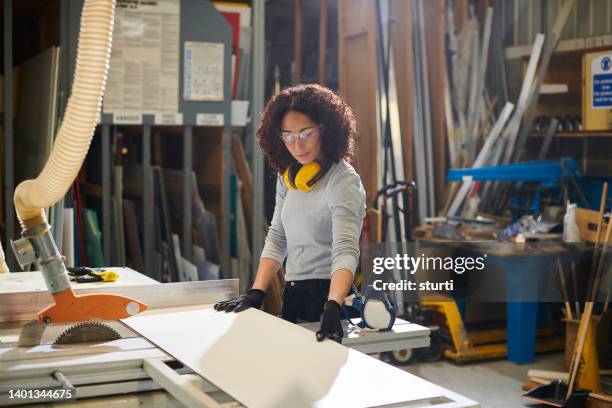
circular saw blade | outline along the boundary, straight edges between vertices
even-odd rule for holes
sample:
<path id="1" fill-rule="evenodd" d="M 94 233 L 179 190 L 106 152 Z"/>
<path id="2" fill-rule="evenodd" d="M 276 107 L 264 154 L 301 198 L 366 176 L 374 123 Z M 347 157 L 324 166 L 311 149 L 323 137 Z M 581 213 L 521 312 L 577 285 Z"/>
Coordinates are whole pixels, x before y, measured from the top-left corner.
<path id="1" fill-rule="evenodd" d="M 105 324 L 96 322 L 86 322 L 84 323 L 80 323 L 72 326 L 59 335 L 53 344 L 67 344 L 89 342 L 102 342 L 120 339 L 121 337 L 117 331 Z"/>

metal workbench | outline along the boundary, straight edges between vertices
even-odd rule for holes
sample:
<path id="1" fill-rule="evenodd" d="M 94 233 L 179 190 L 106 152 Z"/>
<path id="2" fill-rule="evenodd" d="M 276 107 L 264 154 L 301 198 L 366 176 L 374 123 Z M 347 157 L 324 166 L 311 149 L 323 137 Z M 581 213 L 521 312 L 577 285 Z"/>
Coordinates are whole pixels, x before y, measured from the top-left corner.
<path id="1" fill-rule="evenodd" d="M 375 354 L 385 352 L 400 350 L 406 350 L 430 346 L 430 329 L 401 319 L 397 319 L 391 331 L 372 331 L 356 329 L 352 327 L 345 321 L 343 321 L 343 326 L 345 333 L 341 344 L 367 354 Z M 312 323 L 302 323 L 299 325 L 316 333 L 319 328 L 319 322 Z M 357 324 L 361 319 L 353 319 L 353 323 Z"/>

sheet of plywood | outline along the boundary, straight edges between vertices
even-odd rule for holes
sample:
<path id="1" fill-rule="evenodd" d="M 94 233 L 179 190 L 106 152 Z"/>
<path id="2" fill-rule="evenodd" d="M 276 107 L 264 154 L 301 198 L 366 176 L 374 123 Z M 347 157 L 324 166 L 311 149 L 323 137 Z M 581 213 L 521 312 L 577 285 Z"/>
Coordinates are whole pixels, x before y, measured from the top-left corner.
<path id="1" fill-rule="evenodd" d="M 19 89 L 19 98 L 15 113 L 15 157 L 21 158 L 15 162 L 15 172 L 17 181 L 36 177 L 43 168 L 52 147 L 55 130 L 57 91 L 59 63 L 59 47 L 51 47 L 25 62 L 22 67 Z"/>
<path id="2" fill-rule="evenodd" d="M 311 331 L 255 309 L 249 309 L 240 313 L 215 312 L 209 305 L 197 309 L 139 315 L 122 321 L 127 325 L 244 405 L 252 408 L 265 407 L 368 407 L 419 401 L 422 405 L 466 407 L 477 406 L 477 404 L 438 386 L 366 355 L 330 341 L 318 343 Z"/>

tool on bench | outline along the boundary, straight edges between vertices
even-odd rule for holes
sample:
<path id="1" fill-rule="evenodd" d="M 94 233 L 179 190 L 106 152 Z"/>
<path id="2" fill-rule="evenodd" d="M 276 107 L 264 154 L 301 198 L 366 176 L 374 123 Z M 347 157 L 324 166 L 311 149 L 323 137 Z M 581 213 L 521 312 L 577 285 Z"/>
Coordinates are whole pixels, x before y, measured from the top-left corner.
<path id="1" fill-rule="evenodd" d="M 350 324 L 362 328 L 367 328 L 377 330 L 389 330 L 392 328 L 397 316 L 397 311 L 395 305 L 387 293 L 374 289 L 371 285 L 366 288 L 365 296 L 362 296 L 353 285 L 354 293 L 349 296 L 345 299 L 343 310 Z M 353 323 L 346 309 L 351 307 L 357 310 L 361 318 L 361 322 L 357 324 Z"/>
<path id="2" fill-rule="evenodd" d="M 103 282 L 115 282 L 119 278 L 119 274 L 115 272 L 98 268 L 100 269 L 94 269 L 87 267 L 68 267 L 67 269 L 70 276 L 70 280 L 74 282 L 80 283 Z"/>

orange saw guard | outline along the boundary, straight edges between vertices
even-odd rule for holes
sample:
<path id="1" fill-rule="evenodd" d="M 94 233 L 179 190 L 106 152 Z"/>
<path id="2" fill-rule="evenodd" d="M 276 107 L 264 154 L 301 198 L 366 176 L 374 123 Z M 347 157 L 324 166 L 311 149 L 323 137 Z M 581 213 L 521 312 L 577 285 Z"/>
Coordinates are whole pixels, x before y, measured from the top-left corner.
<path id="1" fill-rule="evenodd" d="M 67 290 L 54 294 L 55 304 L 49 306 L 38 312 L 37 319 L 39 323 L 49 322 L 58 323 L 69 323 L 106 320 L 117 320 L 126 318 L 147 310 L 148 306 L 136 300 L 123 296 L 103 293 L 76 295 L 72 288 L 68 288 Z"/>

